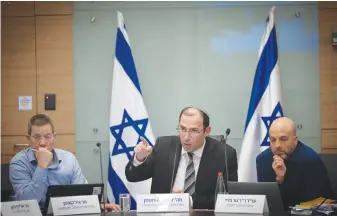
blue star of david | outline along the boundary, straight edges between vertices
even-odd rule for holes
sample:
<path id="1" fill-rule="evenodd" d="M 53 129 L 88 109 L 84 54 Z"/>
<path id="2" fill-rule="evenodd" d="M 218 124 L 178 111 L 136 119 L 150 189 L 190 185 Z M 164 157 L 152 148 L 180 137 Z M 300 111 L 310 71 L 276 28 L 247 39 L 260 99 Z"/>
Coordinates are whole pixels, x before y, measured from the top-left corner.
<path id="1" fill-rule="evenodd" d="M 121 124 L 113 126 L 110 127 L 111 134 L 113 135 L 116 140 L 114 147 L 112 151 L 112 156 L 114 156 L 120 154 L 126 154 L 129 159 L 132 157 L 130 152 L 133 152 L 134 150 L 135 145 L 139 143 L 141 141 L 140 138 L 141 136 L 145 138 L 150 145 L 152 146 L 152 144 L 146 136 L 145 133 L 147 126 L 148 122 L 148 118 L 146 118 L 139 120 L 133 120 L 125 109 L 124 110 L 124 111 Z M 123 132 L 126 127 L 132 127 L 137 133 L 138 135 L 138 139 L 136 144 L 135 142 L 133 147 L 128 147 L 122 138 Z M 118 147 L 121 146 L 121 148 Z"/>
<path id="2" fill-rule="evenodd" d="M 271 125 L 274 120 L 280 117 L 283 117 L 283 111 L 280 102 L 275 106 L 275 107 L 271 115 L 272 116 L 261 117 L 261 118 L 263 122 L 266 127 L 267 131 L 266 135 L 260 146 L 268 146 L 270 145 L 269 136 L 269 129 Z"/>

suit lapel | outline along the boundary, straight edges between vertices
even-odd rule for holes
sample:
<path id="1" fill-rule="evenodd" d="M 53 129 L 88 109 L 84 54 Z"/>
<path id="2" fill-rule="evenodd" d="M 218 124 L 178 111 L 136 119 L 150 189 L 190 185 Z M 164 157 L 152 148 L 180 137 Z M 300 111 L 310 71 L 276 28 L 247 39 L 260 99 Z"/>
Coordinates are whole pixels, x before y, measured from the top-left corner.
<path id="1" fill-rule="evenodd" d="M 173 180 L 172 187 L 173 187 L 177 172 L 178 168 L 180 162 L 181 154 L 182 147 L 180 141 L 176 142 L 175 141 L 171 148 L 170 161 L 170 170 L 173 170 L 173 164 L 174 166 Z M 175 163 L 174 161 L 175 159 Z M 172 191 L 172 188 L 171 189 Z"/>
<path id="2" fill-rule="evenodd" d="M 205 174 L 209 168 L 209 161 L 211 161 L 213 160 L 212 156 L 213 157 L 211 153 L 213 149 L 212 145 L 209 144 L 209 141 L 206 136 L 206 141 L 205 145 L 201 159 L 197 175 L 196 184 L 196 191 L 198 187 L 198 184 L 202 184 L 202 182 L 204 182 L 205 177 L 206 179 L 210 176 L 205 175 Z"/>

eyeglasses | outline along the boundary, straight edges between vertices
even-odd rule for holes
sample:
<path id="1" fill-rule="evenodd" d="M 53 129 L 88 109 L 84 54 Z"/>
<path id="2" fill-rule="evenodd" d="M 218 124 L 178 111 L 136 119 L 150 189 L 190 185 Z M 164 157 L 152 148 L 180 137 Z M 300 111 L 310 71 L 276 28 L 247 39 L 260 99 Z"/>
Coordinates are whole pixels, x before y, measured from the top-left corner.
<path id="1" fill-rule="evenodd" d="M 180 134 L 184 134 L 188 133 L 191 136 L 195 136 L 201 133 L 204 129 L 200 129 L 200 130 L 196 128 L 188 129 L 184 127 L 178 126 L 177 129 Z"/>
<path id="2" fill-rule="evenodd" d="M 39 141 L 43 139 L 47 140 L 45 141 L 50 141 L 54 139 L 54 135 L 47 135 L 43 136 L 35 135 L 33 136 L 29 136 L 32 138 L 37 141 Z"/>

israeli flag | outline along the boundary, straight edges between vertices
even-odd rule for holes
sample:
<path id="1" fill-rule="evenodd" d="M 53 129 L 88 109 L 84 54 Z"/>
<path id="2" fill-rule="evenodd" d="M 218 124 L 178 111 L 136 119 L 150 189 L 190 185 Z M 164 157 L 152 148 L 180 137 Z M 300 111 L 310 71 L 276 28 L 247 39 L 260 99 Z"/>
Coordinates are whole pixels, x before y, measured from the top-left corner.
<path id="1" fill-rule="evenodd" d="M 257 182 L 256 163 L 256 156 L 270 145 L 269 138 L 269 129 L 272 121 L 279 117 L 283 116 L 281 83 L 280 74 L 278 63 L 278 53 L 276 32 L 274 20 L 274 13 L 275 7 L 273 6 L 269 13 L 269 17 L 267 18 L 265 30 L 261 43 L 258 55 L 258 61 L 251 95 L 247 117 L 245 126 L 244 137 L 240 153 L 238 168 L 238 180 L 241 182 Z"/>
<path id="2" fill-rule="evenodd" d="M 143 194 L 150 193 L 151 179 L 136 183 L 131 183 L 127 181 L 125 174 L 125 168 L 133 154 L 134 148 L 140 141 L 140 136 L 142 136 L 151 144 L 155 141 L 147 112 L 143 99 L 141 90 L 131 50 L 130 41 L 124 21 L 122 13 L 117 12 L 118 25 L 116 43 L 113 73 L 110 115 L 110 152 L 108 170 L 108 182 L 107 193 L 109 201 L 114 201 L 119 204 L 119 194 L 124 193 L 128 193 L 132 196 L 131 201 L 131 209 L 136 209 L 135 196 L 138 194 Z"/>

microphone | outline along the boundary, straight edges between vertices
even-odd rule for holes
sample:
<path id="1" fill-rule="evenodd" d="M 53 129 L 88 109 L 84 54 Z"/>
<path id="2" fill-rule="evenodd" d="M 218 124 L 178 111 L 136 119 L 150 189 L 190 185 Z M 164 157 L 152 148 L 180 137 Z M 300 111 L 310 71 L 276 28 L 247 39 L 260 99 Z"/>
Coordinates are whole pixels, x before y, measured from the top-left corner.
<path id="1" fill-rule="evenodd" d="M 231 131 L 231 129 L 229 128 L 227 128 L 225 134 L 226 134 L 225 139 L 225 143 L 226 145 L 227 138 Z"/>
<path id="2" fill-rule="evenodd" d="M 170 188 L 171 186 L 170 190 L 170 193 L 172 193 L 173 188 L 174 174 L 176 162 L 177 150 L 179 146 L 179 144 L 178 144 L 175 150 L 174 158 L 173 167 L 172 174 L 171 183 Z"/>
<path id="3" fill-rule="evenodd" d="M 227 138 L 231 131 L 230 128 L 227 128 L 225 133 L 225 137 L 223 136 L 221 136 L 221 140 L 224 144 L 225 150 L 225 161 L 226 177 L 226 193 L 228 193 L 228 169 L 227 162 L 228 164 L 227 155 L 227 146 L 226 148 L 227 142 Z"/>
<path id="4" fill-rule="evenodd" d="M 103 185 L 103 201 L 104 215 L 105 213 L 105 202 L 106 202 L 105 198 L 105 194 L 104 187 L 105 189 L 104 185 L 103 174 L 102 157 L 101 146 L 101 143 L 98 142 L 96 145 L 99 149 L 100 159 L 100 165 L 101 177 L 101 181 Z"/>

